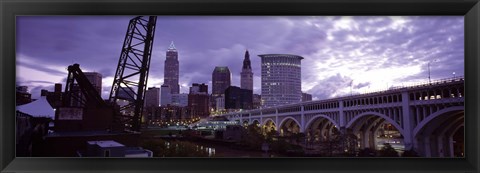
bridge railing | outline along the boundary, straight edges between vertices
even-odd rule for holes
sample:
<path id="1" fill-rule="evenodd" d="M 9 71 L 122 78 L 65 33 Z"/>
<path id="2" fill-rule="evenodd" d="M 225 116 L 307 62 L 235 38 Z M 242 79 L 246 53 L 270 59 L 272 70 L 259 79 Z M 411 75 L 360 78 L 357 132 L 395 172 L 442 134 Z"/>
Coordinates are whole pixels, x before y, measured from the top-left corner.
<path id="1" fill-rule="evenodd" d="M 419 82 L 412 84 L 400 86 L 393 86 L 388 89 L 384 90 L 371 91 L 363 93 L 359 93 L 352 95 L 343 96 L 335 98 L 332 98 L 320 100 L 316 100 L 305 102 L 295 103 L 287 105 L 282 105 L 273 107 L 256 109 L 250 110 L 244 110 L 237 112 L 233 112 L 221 115 L 222 116 L 227 116 L 232 115 L 243 114 L 248 113 L 255 110 L 256 111 L 260 111 L 264 109 L 278 109 L 283 107 L 292 106 L 300 104 L 304 105 L 314 103 L 329 102 L 329 101 L 342 99 L 361 96 L 365 96 L 379 94 L 404 90 L 429 86 L 436 85 L 444 84 L 453 82 L 457 82 L 464 81 L 464 76 L 455 76 L 457 77 L 446 78 L 442 79 L 434 80 L 430 82 Z"/>
<path id="2" fill-rule="evenodd" d="M 412 84 L 399 86 L 392 86 L 387 89 L 383 90 L 367 91 L 368 92 L 359 93 L 343 97 L 344 98 L 347 97 L 353 97 L 361 95 L 368 95 L 385 93 L 389 92 L 393 92 L 401 90 L 409 89 L 418 88 L 435 85 L 443 84 L 447 83 L 464 81 L 464 76 L 458 76 L 456 77 L 446 78 L 442 79 L 434 80 L 430 82 L 417 82 Z M 338 98 L 342 98 L 342 97 L 340 97 Z"/>

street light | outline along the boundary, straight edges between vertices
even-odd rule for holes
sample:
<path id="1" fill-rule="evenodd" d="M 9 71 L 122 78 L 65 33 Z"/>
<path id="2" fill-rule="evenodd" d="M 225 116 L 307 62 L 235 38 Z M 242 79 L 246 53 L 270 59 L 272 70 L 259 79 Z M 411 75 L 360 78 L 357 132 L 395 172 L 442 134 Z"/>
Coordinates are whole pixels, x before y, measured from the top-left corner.
<path id="1" fill-rule="evenodd" d="M 451 73 L 453 74 L 453 78 L 455 78 L 455 72 Z"/>

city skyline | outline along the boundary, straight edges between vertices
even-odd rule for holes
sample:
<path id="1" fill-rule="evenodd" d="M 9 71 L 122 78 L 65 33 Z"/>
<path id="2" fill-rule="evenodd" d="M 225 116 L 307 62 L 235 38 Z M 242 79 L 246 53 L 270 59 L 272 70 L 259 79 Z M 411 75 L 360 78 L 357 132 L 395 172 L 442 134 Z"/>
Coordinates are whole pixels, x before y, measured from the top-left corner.
<path id="1" fill-rule="evenodd" d="M 232 73 L 232 86 L 240 86 L 240 76 L 245 50 L 249 50 L 253 75 L 254 93 L 260 94 L 260 54 L 279 53 L 296 54 L 305 58 L 302 64 L 302 91 L 311 94 L 314 99 L 324 99 L 368 91 L 387 89 L 387 87 L 419 82 L 428 82 L 428 64 L 430 63 L 432 80 L 451 77 L 455 74 L 460 77 L 464 72 L 464 49 L 463 16 L 387 17 L 383 16 L 355 17 L 286 17 L 282 16 L 270 17 L 212 16 L 206 17 L 184 16 L 159 16 L 157 23 L 148 87 L 159 87 L 163 82 L 163 70 L 165 58 L 165 53 L 172 40 L 177 48 L 180 67 L 180 93 L 187 93 L 192 83 L 204 83 L 211 86 L 211 72 L 215 66 L 228 66 Z M 104 77 L 102 84 L 103 88 L 102 97 L 107 98 L 110 90 L 121 47 L 130 16 L 60 16 L 23 16 L 17 18 L 17 84 L 28 86 L 33 98 L 38 98 L 41 89 L 53 90 L 54 83 L 64 83 L 67 74 L 66 67 L 74 63 L 79 63 L 83 71 L 99 72 Z"/>

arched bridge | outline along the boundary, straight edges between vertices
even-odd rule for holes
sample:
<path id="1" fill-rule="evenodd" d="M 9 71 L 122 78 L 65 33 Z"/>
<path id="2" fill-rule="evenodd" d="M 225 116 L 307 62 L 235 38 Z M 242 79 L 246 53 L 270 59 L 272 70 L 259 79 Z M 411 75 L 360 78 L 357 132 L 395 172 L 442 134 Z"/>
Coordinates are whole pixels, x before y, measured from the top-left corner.
<path id="1" fill-rule="evenodd" d="M 259 124 L 267 130 L 273 129 L 283 133 L 303 133 L 311 135 L 316 135 L 318 140 L 326 140 L 334 129 L 344 132 L 351 132 L 359 138 L 359 148 L 377 148 L 378 130 L 387 126 L 396 129 L 403 140 L 405 150 L 413 149 L 421 155 L 429 157 L 454 157 L 454 134 L 464 126 L 464 77 L 456 77 L 413 86 L 395 88 L 384 91 L 336 98 L 325 100 L 319 100 L 259 109 L 223 114 L 230 120 L 240 121 L 245 124 Z"/>

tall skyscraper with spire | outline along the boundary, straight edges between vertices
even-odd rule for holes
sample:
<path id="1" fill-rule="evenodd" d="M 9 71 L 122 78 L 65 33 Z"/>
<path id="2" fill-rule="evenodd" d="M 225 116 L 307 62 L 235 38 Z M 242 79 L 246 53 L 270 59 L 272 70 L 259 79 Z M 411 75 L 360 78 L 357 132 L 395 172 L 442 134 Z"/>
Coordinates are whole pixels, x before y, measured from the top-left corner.
<path id="1" fill-rule="evenodd" d="M 168 85 L 171 91 L 171 94 L 178 94 L 179 92 L 179 68 L 178 53 L 173 42 L 174 41 L 172 41 L 166 53 L 166 57 L 164 69 L 164 85 Z"/>
<path id="2" fill-rule="evenodd" d="M 242 70 L 240 74 L 241 74 L 241 89 L 246 89 L 254 91 L 253 90 L 253 74 L 251 66 L 251 62 L 249 58 L 249 54 L 248 50 L 246 50 L 244 59 L 243 64 Z"/>

